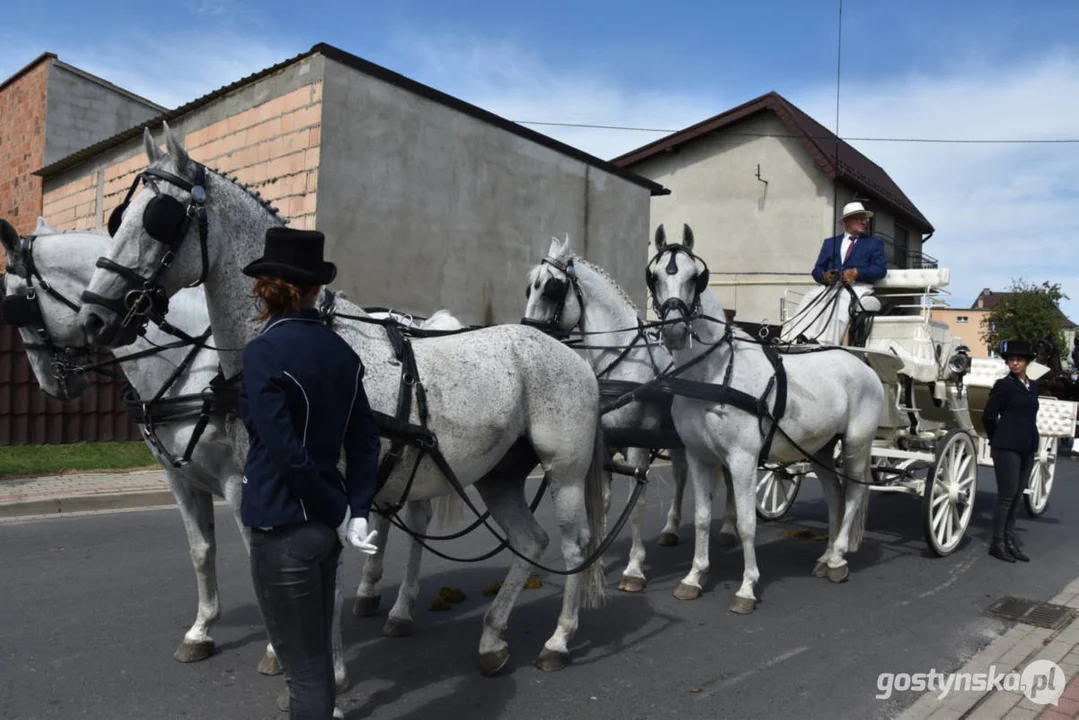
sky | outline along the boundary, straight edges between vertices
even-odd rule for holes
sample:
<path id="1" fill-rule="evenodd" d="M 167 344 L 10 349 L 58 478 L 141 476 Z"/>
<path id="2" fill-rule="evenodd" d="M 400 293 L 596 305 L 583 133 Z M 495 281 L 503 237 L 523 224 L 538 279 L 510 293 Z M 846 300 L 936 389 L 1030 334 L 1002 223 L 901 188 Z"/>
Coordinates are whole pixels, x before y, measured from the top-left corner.
<path id="1" fill-rule="evenodd" d="M 950 305 L 967 308 L 982 289 L 1006 290 L 1013 280 L 1058 282 L 1070 298 L 1061 303 L 1067 316 L 1079 323 L 1079 83 L 1079 2 L 1034 0 L 758 0 L 753 3 L 613 0 L 518 2 L 353 1 L 348 3 L 223 0 L 178 0 L 168 5 L 55 0 L 9 6 L 0 30 L 0 79 L 8 76 L 45 51 L 163 105 L 175 107 L 324 41 L 606 159 L 774 90 L 835 131 L 839 69 L 839 134 L 845 138 L 981 140 L 1073 140 L 1069 143 L 940 143 L 850 140 L 851 144 L 885 169 L 937 229 L 924 250 L 951 270 Z M 539 122 L 648 127 L 652 132 L 528 124 Z"/>

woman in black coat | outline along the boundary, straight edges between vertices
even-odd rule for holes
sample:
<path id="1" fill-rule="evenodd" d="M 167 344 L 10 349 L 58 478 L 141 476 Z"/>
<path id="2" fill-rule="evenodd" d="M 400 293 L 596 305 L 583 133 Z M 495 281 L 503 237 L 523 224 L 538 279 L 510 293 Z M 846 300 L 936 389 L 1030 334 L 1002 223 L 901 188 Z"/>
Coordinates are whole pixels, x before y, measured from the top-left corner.
<path id="1" fill-rule="evenodd" d="M 1026 376 L 1027 366 L 1035 357 L 1029 342 L 1018 340 L 1007 340 L 1002 345 L 1001 353 L 1011 372 L 996 382 L 991 391 L 983 416 L 983 421 L 990 444 L 998 490 L 993 526 L 993 537 L 989 552 L 991 556 L 1007 562 L 1030 561 L 1018 546 L 1014 533 L 1016 514 L 1022 492 L 1026 488 L 1040 440 L 1036 421 L 1039 405 L 1037 385 Z"/>

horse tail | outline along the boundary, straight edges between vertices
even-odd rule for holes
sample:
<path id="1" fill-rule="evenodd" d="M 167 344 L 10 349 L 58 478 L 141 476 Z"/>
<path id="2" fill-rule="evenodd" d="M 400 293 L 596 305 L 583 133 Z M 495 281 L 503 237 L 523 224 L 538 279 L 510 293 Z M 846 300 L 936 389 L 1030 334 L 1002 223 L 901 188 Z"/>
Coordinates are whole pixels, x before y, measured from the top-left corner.
<path id="1" fill-rule="evenodd" d="M 586 477 L 585 499 L 590 538 L 586 550 L 587 556 L 591 556 L 602 543 L 606 533 L 606 518 L 604 496 L 604 490 L 609 480 L 608 472 L 605 468 L 607 453 L 602 423 L 598 417 L 595 428 L 592 459 Z M 602 557 L 597 557 L 588 568 L 584 570 L 583 585 L 583 605 L 587 608 L 598 608 L 603 606 L 607 600 Z"/>
<path id="2" fill-rule="evenodd" d="M 436 526 L 443 530 L 448 530 L 460 523 L 464 515 L 465 504 L 458 492 L 451 493 L 437 496 L 431 500 L 432 515 Z"/>
<path id="3" fill-rule="evenodd" d="M 856 510 L 851 526 L 849 537 L 849 552 L 856 552 L 859 548 L 864 538 L 867 525 L 869 502 L 871 493 L 868 486 L 861 486 L 862 497 Z M 848 480 L 848 485 L 852 485 L 854 481 Z M 871 473 L 867 472 L 867 478 Z"/>

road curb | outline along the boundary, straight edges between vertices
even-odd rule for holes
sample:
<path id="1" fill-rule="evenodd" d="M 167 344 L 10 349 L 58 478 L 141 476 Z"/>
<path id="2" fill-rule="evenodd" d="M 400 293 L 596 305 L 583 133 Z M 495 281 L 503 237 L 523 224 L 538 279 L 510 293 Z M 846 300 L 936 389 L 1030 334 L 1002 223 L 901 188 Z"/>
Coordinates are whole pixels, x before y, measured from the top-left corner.
<path id="1" fill-rule="evenodd" d="M 90 511 L 95 511 L 173 505 L 177 502 L 170 490 L 149 490 L 114 493 L 104 493 L 29 500 L 0 504 L 0 518 L 7 518 L 38 515 L 48 515 Z"/>

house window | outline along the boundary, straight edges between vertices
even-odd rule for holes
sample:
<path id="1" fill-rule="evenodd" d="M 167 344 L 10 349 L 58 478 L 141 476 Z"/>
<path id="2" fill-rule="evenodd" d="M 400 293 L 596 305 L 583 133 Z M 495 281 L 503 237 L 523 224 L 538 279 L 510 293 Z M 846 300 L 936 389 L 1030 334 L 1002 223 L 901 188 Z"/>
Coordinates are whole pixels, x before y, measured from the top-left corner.
<path id="1" fill-rule="evenodd" d="M 968 316 L 957 316 L 956 318 L 956 322 L 959 323 L 966 323 L 970 320 Z"/>

